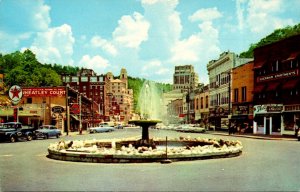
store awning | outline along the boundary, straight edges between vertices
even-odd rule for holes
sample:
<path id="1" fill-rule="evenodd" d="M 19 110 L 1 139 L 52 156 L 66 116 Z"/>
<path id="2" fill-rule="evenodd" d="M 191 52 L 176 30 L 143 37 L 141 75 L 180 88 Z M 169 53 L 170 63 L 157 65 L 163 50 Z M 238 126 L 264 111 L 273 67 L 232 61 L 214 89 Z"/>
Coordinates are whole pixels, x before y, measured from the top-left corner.
<path id="1" fill-rule="evenodd" d="M 299 79 L 290 79 L 292 80 L 288 80 L 282 87 L 282 89 L 286 89 L 284 90 L 288 89 L 292 89 L 296 87 L 299 81 Z"/>
<path id="2" fill-rule="evenodd" d="M 282 62 L 285 62 L 296 59 L 299 54 L 300 56 L 300 52 L 295 52 L 291 53 L 289 57 Z"/>
<path id="3" fill-rule="evenodd" d="M 280 83 L 281 82 L 275 82 L 270 84 L 269 84 L 266 90 L 269 91 L 273 91 L 277 89 L 279 87 Z"/>
<path id="4" fill-rule="evenodd" d="M 258 69 L 262 67 L 266 62 L 264 61 L 260 61 L 258 62 L 254 62 L 254 68 L 253 66 L 254 69 Z"/>
<path id="5" fill-rule="evenodd" d="M 259 93 L 263 91 L 265 89 L 266 85 L 264 84 L 259 84 L 261 85 L 256 85 L 254 88 L 253 92 L 255 93 Z"/>

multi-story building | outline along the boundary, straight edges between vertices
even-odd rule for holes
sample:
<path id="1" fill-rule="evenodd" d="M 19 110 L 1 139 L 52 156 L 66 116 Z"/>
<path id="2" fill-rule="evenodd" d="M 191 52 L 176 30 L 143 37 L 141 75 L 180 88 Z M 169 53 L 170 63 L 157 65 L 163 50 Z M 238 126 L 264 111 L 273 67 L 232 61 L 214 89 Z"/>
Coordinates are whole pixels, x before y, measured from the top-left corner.
<path id="1" fill-rule="evenodd" d="M 131 118 L 133 111 L 133 91 L 132 89 L 128 89 L 128 80 L 127 73 L 126 69 L 122 68 L 120 74 L 120 78 L 118 79 L 114 79 L 113 74 L 110 72 L 106 74 L 107 78 L 110 85 L 108 86 L 110 87 L 108 92 L 109 98 L 109 108 L 110 106 L 109 114 L 112 119 L 116 121 L 124 121 L 128 122 Z"/>
<path id="2" fill-rule="evenodd" d="M 254 51 L 254 117 L 254 121 L 253 125 L 254 129 L 254 133 L 273 134 L 294 134 L 295 122 L 300 120 L 300 72 L 299 74 L 300 67 L 300 34 L 274 43 L 257 48 Z"/>
<path id="3" fill-rule="evenodd" d="M 184 116 L 183 111 L 183 99 L 181 98 L 182 99 L 177 99 L 170 101 L 170 102 L 167 107 L 168 119 L 168 123 L 179 123 L 184 121 L 185 114 Z"/>
<path id="4" fill-rule="evenodd" d="M 173 90 L 174 90 L 181 89 L 179 90 L 195 89 L 198 85 L 198 75 L 194 70 L 194 66 L 192 65 L 185 65 L 181 66 L 175 66 L 175 72 L 173 76 Z"/>
<path id="5" fill-rule="evenodd" d="M 207 123 L 208 123 L 209 111 L 209 87 L 210 86 L 206 85 L 201 87 L 200 88 L 195 90 L 194 105 L 195 117 L 195 121 L 206 127 Z"/>
<path id="6" fill-rule="evenodd" d="M 165 109 L 169 108 L 168 106 L 170 102 L 171 102 L 178 99 L 182 99 L 182 104 L 183 114 L 180 115 L 185 117 L 185 122 L 189 123 L 194 122 L 195 118 L 194 105 L 193 99 L 194 101 L 194 89 L 199 86 L 198 78 L 198 74 L 194 71 L 194 66 L 192 65 L 184 65 L 182 66 L 175 66 L 175 71 L 173 77 L 173 90 L 167 93 L 164 93 L 164 105 Z M 170 116 L 170 114 L 167 115 Z"/>
<path id="7" fill-rule="evenodd" d="M 253 96 L 254 78 L 253 65 L 254 65 L 253 61 L 251 61 L 247 63 L 236 67 L 232 69 L 232 88 L 231 86 L 232 94 L 232 113 L 231 120 L 235 122 L 240 128 L 246 128 L 246 123 L 250 127 L 252 126 L 253 116 Z"/>
<path id="8" fill-rule="evenodd" d="M 81 94 L 78 95 L 84 96 L 90 99 L 93 104 L 91 112 L 93 114 L 87 114 L 89 109 L 82 109 L 83 116 L 90 116 L 88 120 L 92 126 L 94 123 L 98 123 L 102 120 L 109 120 L 109 110 L 107 90 L 109 89 L 109 84 L 107 79 L 105 75 L 97 75 L 93 70 L 89 69 L 81 69 L 76 76 L 62 76 L 63 85 L 71 88 L 71 90 L 77 91 Z"/>
<path id="9" fill-rule="evenodd" d="M 207 64 L 207 68 L 209 76 L 209 90 L 210 110 L 209 108 L 210 114 L 210 124 L 215 128 L 223 128 L 227 129 L 228 128 L 231 111 L 231 104 L 230 100 L 231 96 L 231 88 L 232 82 L 231 78 L 232 68 L 243 64 L 252 60 L 248 58 L 241 58 L 237 57 L 234 53 L 230 52 L 223 52 L 217 60 L 212 60 Z"/>

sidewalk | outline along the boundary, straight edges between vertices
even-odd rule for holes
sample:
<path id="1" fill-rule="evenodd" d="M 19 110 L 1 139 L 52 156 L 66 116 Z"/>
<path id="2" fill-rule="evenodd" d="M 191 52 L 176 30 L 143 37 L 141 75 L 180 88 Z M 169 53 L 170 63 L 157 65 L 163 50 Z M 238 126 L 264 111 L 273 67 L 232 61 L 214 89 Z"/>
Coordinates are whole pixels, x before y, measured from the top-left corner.
<path id="1" fill-rule="evenodd" d="M 240 137 L 256 139 L 273 140 L 282 140 L 293 141 L 297 141 L 297 138 L 293 135 L 268 135 L 260 134 L 242 133 L 237 133 L 229 135 L 228 132 L 223 131 L 208 131 L 204 132 L 207 134 L 218 135 L 231 136 L 236 137 Z"/>

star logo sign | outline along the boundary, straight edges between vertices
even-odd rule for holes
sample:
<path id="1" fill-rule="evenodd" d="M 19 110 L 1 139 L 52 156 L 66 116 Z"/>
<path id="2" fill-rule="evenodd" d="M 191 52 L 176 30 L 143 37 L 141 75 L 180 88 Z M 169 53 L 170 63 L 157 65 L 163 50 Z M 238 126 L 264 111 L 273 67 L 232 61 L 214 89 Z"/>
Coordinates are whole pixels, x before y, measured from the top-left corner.
<path id="1" fill-rule="evenodd" d="M 10 92 L 12 94 L 12 98 L 13 100 L 16 96 L 19 100 L 19 93 L 22 91 L 15 86 Z"/>
<path id="2" fill-rule="evenodd" d="M 16 85 L 15 85 L 11 87 L 9 91 L 9 96 L 11 100 L 14 104 L 17 104 L 21 99 L 23 94 L 22 91 L 21 87 L 20 87 Z"/>

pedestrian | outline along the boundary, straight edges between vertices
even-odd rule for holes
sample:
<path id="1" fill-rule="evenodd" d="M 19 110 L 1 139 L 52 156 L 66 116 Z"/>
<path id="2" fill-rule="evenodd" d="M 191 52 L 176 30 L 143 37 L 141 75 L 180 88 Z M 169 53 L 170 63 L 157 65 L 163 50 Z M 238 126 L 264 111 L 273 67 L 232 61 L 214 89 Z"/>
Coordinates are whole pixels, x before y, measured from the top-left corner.
<path id="1" fill-rule="evenodd" d="M 297 119 L 294 123 L 295 136 L 298 137 L 299 131 L 299 119 Z"/>

